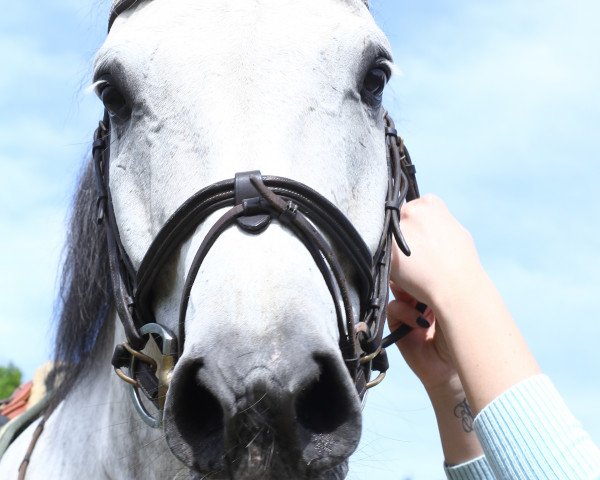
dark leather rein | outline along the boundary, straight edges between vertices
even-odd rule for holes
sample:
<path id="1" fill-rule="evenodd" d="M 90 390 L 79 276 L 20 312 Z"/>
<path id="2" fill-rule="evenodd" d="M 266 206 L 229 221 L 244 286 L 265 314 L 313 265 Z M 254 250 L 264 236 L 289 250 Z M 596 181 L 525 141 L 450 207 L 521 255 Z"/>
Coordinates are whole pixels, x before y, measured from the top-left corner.
<path id="1" fill-rule="evenodd" d="M 168 219 L 150 246 L 137 272 L 133 266 L 120 239 L 109 188 L 109 119 L 107 114 L 95 133 L 93 153 L 98 189 L 98 222 L 105 222 L 111 278 L 115 305 L 128 341 L 116 347 L 112 362 L 118 375 L 130 385 L 135 406 L 145 421 L 156 428 L 160 425 L 170 373 L 182 351 L 185 338 L 185 323 L 190 292 L 205 256 L 221 234 L 233 225 L 250 234 L 261 234 L 274 220 L 293 233 L 309 251 L 325 280 L 334 303 L 338 325 L 340 350 L 362 400 L 367 389 L 381 382 L 388 367 L 385 348 L 409 331 L 405 326 L 384 339 L 383 332 L 388 294 L 390 261 L 393 237 L 406 255 L 411 254 L 400 232 L 400 208 L 403 203 L 419 196 L 414 167 L 390 117 L 385 115 L 385 139 L 387 148 L 388 182 L 383 230 L 377 249 L 372 256 L 362 238 L 344 214 L 327 199 L 306 185 L 287 178 L 261 175 L 258 171 L 237 173 L 234 178 L 212 184 L 194 194 Z M 179 324 L 177 335 L 157 323 L 152 312 L 152 290 L 157 277 L 166 263 L 195 229 L 213 213 L 224 208 L 228 208 L 206 235 L 197 251 L 187 276 L 180 301 Z M 158 415 L 150 415 L 139 397 L 140 389 L 158 410 Z M 355 313 L 350 296 L 352 285 L 359 292 L 360 312 Z M 147 353 L 147 342 L 156 343 L 161 355 Z M 374 381 L 370 379 L 372 369 L 381 373 Z"/>

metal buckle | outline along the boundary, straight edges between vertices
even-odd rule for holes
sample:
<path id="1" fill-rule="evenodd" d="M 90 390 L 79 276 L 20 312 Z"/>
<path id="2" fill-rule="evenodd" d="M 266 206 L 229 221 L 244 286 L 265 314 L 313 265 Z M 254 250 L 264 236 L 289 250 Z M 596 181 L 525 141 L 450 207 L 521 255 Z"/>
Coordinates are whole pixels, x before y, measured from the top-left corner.
<path id="1" fill-rule="evenodd" d="M 136 410 L 144 422 L 152 428 L 158 428 L 162 427 L 163 412 L 172 371 L 175 365 L 177 354 L 177 342 L 175 336 L 162 326 L 155 323 L 144 324 L 140 329 L 140 334 L 149 337 L 143 351 L 136 351 L 127 344 L 123 345 L 131 355 L 131 360 L 128 373 L 124 373 L 121 369 L 115 369 L 116 374 L 129 385 L 129 393 Z M 140 395 L 140 385 L 133 377 L 136 361 L 141 361 L 152 365 L 158 380 L 158 412 L 153 416 L 142 402 Z M 159 349 L 151 334 L 158 335 L 162 340 L 162 348 Z"/>
<path id="2" fill-rule="evenodd" d="M 382 350 L 382 348 L 380 345 L 375 351 L 370 354 L 361 357 L 360 360 L 360 365 L 364 365 L 371 362 L 374 358 L 378 356 Z"/>
<path id="3" fill-rule="evenodd" d="M 151 365 L 154 372 L 157 370 L 157 364 L 155 360 L 149 356 L 143 353 L 132 348 L 129 343 L 125 342 L 120 345 L 128 352 L 132 359 L 136 359 L 144 363 Z M 140 387 L 138 381 L 128 375 L 120 368 L 115 368 L 115 372 L 117 376 L 127 383 L 138 388 Z M 130 368 L 133 369 L 133 364 L 132 362 Z"/>
<path id="4" fill-rule="evenodd" d="M 374 351 L 370 354 L 362 356 L 360 359 L 360 365 L 364 366 L 372 362 L 376 357 L 386 350 L 380 346 Z M 386 375 L 386 371 L 380 371 L 377 377 L 373 380 L 367 382 L 364 389 L 368 390 L 380 384 L 384 379 Z M 371 366 L 368 367 L 369 375 L 373 371 Z"/>
<path id="5" fill-rule="evenodd" d="M 386 372 L 380 372 L 378 376 L 373 380 L 369 382 L 367 382 L 366 387 L 367 390 L 372 388 L 380 384 L 384 379 L 386 375 Z"/>

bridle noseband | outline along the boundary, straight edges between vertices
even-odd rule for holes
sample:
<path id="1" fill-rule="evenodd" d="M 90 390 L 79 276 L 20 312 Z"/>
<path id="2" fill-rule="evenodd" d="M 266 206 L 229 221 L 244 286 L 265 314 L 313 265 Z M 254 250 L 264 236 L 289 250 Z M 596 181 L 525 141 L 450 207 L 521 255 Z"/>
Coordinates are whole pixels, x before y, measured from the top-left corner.
<path id="1" fill-rule="evenodd" d="M 109 187 L 109 118 L 106 113 L 96 132 L 92 150 L 98 189 L 98 222 L 105 224 L 110 270 L 115 306 L 128 340 L 116 348 L 112 362 L 118 375 L 130 385 L 134 404 L 144 420 L 154 427 L 160 427 L 169 375 L 183 349 L 187 308 L 191 290 L 205 256 L 223 232 L 234 225 L 247 233 L 258 235 L 275 221 L 294 234 L 308 250 L 324 278 L 334 303 L 337 320 L 341 353 L 361 399 L 367 390 L 382 381 L 388 366 L 385 348 L 409 331 L 405 326 L 383 339 L 388 290 L 390 262 L 393 237 L 406 255 L 411 254 L 400 232 L 400 208 L 403 203 L 419 196 L 414 167 L 390 117 L 385 114 L 385 136 L 389 177 L 382 236 L 373 256 L 362 238 L 344 214 L 326 198 L 306 185 L 288 178 L 264 176 L 258 171 L 237 173 L 234 178 L 209 185 L 196 193 L 175 211 L 158 233 L 141 262 L 139 270 L 135 270 L 120 239 Z M 227 208 L 205 236 L 196 253 L 186 278 L 180 302 L 178 335 L 173 334 L 155 321 L 151 306 L 153 285 L 162 268 L 194 230 L 212 213 Z M 360 312 L 356 314 L 350 298 L 351 284 L 343 267 L 341 257 L 349 266 L 359 294 Z M 151 415 L 140 401 L 140 390 L 159 410 L 158 416 Z M 375 380 L 370 379 L 371 369 L 381 372 Z M 154 355 L 146 353 L 148 342 L 153 344 Z"/>

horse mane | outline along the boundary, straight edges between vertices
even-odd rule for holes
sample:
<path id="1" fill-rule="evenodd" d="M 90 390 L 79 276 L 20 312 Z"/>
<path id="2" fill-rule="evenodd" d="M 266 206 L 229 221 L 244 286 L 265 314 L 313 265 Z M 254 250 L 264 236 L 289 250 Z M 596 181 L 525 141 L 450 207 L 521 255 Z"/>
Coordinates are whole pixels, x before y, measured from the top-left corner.
<path id="1" fill-rule="evenodd" d="M 84 165 L 78 182 L 69 217 L 67 236 L 63 253 L 63 261 L 56 308 L 57 313 L 53 353 L 55 367 L 49 378 L 49 390 L 53 390 L 53 408 L 64 398 L 81 377 L 84 372 L 88 371 L 97 353 L 107 341 L 108 323 L 112 305 L 112 295 L 108 264 L 108 254 L 104 224 L 97 223 L 97 192 L 93 162 L 91 158 Z"/>

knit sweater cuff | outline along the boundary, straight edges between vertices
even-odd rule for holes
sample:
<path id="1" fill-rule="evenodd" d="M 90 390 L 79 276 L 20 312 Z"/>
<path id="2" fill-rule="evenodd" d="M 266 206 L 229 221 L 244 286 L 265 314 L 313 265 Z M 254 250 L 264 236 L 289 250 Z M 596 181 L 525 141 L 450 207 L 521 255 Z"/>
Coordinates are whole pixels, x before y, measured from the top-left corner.
<path id="1" fill-rule="evenodd" d="M 600 452 L 590 437 L 582 428 L 570 411 L 548 377 L 544 375 L 537 375 L 515 385 L 484 408 L 475 419 L 474 426 L 489 464 L 497 479 L 538 479 L 583 480 L 600 478 Z"/>
<path id="2" fill-rule="evenodd" d="M 448 480 L 494 480 L 494 476 L 486 460 L 485 456 L 481 456 L 467 462 L 454 466 L 444 465 L 444 469 Z"/>

